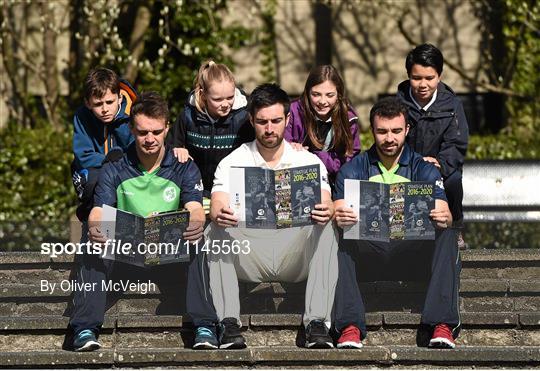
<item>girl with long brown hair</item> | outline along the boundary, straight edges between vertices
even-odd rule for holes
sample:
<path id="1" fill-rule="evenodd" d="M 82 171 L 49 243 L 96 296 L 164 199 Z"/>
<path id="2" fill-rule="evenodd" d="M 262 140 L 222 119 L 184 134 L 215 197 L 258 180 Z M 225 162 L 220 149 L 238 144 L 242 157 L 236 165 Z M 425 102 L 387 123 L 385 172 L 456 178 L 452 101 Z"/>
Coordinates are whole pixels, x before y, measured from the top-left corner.
<path id="1" fill-rule="evenodd" d="M 343 81 L 336 69 L 330 65 L 322 65 L 313 68 L 307 78 L 304 90 L 300 98 L 291 104 L 290 115 L 290 120 L 285 132 L 285 139 L 298 146 L 302 146 L 318 156 L 325 165 L 327 169 L 331 184 L 333 184 L 336 174 L 342 165 L 360 152 L 360 143 L 358 133 L 358 118 L 354 110 L 349 104 L 345 96 L 345 90 Z"/>

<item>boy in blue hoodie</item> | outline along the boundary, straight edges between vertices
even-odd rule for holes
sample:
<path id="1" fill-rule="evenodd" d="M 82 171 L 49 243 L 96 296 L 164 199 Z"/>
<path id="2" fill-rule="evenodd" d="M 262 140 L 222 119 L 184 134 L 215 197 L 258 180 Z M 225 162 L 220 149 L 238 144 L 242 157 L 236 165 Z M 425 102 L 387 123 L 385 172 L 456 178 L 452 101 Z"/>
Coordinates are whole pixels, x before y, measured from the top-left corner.
<path id="1" fill-rule="evenodd" d="M 116 73 L 106 68 L 99 67 L 89 71 L 84 84 L 84 104 L 78 108 L 74 116 L 73 125 L 74 125 L 73 146 L 74 160 L 72 164 L 72 175 L 74 184 L 80 204 L 77 210 L 77 217 L 83 222 L 87 220 L 89 212 L 92 207 L 93 192 L 103 163 L 119 159 L 134 139 L 128 125 L 131 106 L 137 95 L 135 91 L 127 81 L 120 80 Z"/>

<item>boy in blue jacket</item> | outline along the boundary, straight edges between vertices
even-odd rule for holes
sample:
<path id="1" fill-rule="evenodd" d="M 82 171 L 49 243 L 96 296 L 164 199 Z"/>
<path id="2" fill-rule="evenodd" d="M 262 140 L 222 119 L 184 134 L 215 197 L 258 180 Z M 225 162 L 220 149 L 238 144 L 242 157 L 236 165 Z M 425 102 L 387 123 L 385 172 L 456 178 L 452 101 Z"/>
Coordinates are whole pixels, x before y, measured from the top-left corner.
<path id="1" fill-rule="evenodd" d="M 106 68 L 99 67 L 89 71 L 84 84 L 84 104 L 78 108 L 74 116 L 73 125 L 74 125 L 73 146 L 74 160 L 72 164 L 72 178 L 80 204 L 77 210 L 77 215 L 80 221 L 86 221 L 92 205 L 93 192 L 103 163 L 120 158 L 124 152 L 134 140 L 128 125 L 131 106 L 137 95 L 135 91 L 127 81 L 120 80 L 116 73 Z"/>

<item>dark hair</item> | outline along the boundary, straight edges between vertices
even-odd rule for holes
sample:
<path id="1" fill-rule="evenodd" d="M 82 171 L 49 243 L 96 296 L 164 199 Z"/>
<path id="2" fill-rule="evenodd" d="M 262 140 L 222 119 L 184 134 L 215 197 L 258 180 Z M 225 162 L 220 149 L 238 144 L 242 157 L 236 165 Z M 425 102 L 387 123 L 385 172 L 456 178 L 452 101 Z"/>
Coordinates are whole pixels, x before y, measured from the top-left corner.
<path id="1" fill-rule="evenodd" d="M 275 83 L 266 83 L 256 87 L 251 94 L 248 100 L 248 112 L 253 118 L 259 109 L 271 106 L 275 104 L 283 104 L 285 116 L 289 115 L 290 101 L 288 94 Z"/>
<path id="2" fill-rule="evenodd" d="M 101 98 L 105 95 L 108 89 L 114 94 L 119 94 L 120 90 L 120 84 L 118 76 L 115 72 L 109 69 L 101 67 L 98 67 L 91 70 L 85 78 L 84 87 L 84 97 L 86 101 L 89 101 L 92 97 Z"/>
<path id="3" fill-rule="evenodd" d="M 137 99 L 133 104 L 131 110 L 130 121 L 130 125 L 133 126 L 134 124 L 135 117 L 140 114 L 144 115 L 153 119 L 164 119 L 167 125 L 169 118 L 169 111 L 167 103 L 157 92 L 151 91 L 149 92 L 145 92 L 139 95 Z"/>
<path id="4" fill-rule="evenodd" d="M 348 102 L 345 97 L 345 89 L 343 80 L 336 69 L 331 65 L 322 65 L 313 68 L 307 78 L 301 98 L 301 102 L 304 114 L 304 124 L 309 139 L 314 146 L 320 150 L 324 147 L 324 142 L 320 142 L 316 133 L 317 118 L 316 114 L 311 106 L 309 96 L 313 87 L 330 80 L 336 87 L 337 95 L 337 102 L 331 113 L 333 133 L 333 141 L 332 145 L 336 152 L 345 154 L 349 156 L 353 154 L 353 141 L 348 118 Z"/>
<path id="5" fill-rule="evenodd" d="M 385 97 L 376 102 L 374 106 L 370 109 L 370 124 L 373 129 L 374 122 L 375 116 L 381 117 L 387 119 L 391 119 L 403 115 L 405 119 L 405 123 L 408 124 L 408 108 L 406 104 L 402 102 L 399 98 L 395 97 Z"/>
<path id="6" fill-rule="evenodd" d="M 412 68 L 414 64 L 418 64 L 427 67 L 432 67 L 437 71 L 438 75 L 442 75 L 444 61 L 443 56 L 440 50 L 433 45 L 427 43 L 418 46 L 408 53 L 405 64 L 408 76 L 410 75 Z"/>

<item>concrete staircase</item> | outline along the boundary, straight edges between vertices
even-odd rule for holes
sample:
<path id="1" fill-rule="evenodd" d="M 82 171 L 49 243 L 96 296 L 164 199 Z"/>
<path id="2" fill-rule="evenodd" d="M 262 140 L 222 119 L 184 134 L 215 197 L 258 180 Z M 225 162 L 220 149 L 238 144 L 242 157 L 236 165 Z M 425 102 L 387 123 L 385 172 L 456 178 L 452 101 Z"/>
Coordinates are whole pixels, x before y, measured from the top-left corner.
<path id="1" fill-rule="evenodd" d="M 194 351 L 190 349 L 193 339 L 192 325 L 184 314 L 184 278 L 174 266 L 165 266 L 150 274 L 165 276 L 157 289 L 147 292 L 132 292 L 119 297 L 112 297 L 100 338 L 103 347 L 101 351 L 81 354 L 63 350 L 68 319 L 70 291 L 57 288 L 51 293 L 41 290 L 40 279 L 58 283 L 73 276 L 72 257 L 63 256 L 55 259 L 35 253 L 0 253 L 0 368 L 79 367 L 105 368 L 150 367 L 214 367 L 327 368 L 360 366 L 373 367 L 431 367 L 435 366 L 462 367 L 540 367 L 540 250 L 470 250 L 462 253 L 461 307 L 463 328 L 455 350 L 432 350 L 416 346 L 425 281 L 370 281 L 370 274 L 361 278 L 366 307 L 369 335 L 362 350 L 309 350 L 296 346 L 303 343 L 303 334 L 300 328 L 303 299 L 303 284 L 241 284 L 244 329 L 249 348 L 236 351 Z"/>

